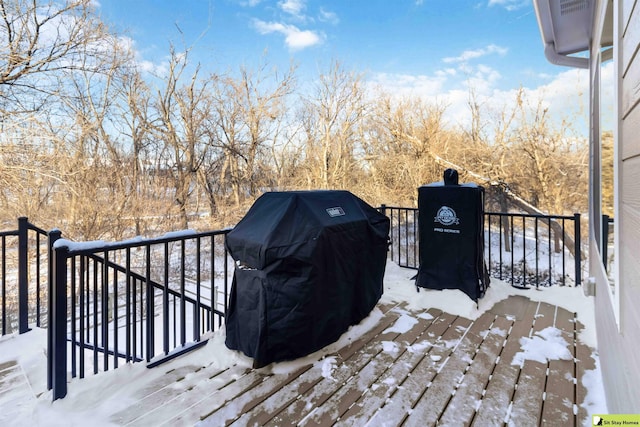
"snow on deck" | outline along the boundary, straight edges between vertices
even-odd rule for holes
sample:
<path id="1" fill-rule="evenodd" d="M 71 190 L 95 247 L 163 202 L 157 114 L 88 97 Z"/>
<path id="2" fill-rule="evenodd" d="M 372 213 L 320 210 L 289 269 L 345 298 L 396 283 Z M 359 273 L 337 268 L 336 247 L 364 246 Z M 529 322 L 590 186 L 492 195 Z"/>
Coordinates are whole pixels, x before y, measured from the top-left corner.
<path id="1" fill-rule="evenodd" d="M 545 288 L 541 290 L 518 291 L 496 280 L 478 306 L 459 291 L 417 291 L 410 280 L 412 272 L 389 265 L 385 279 L 385 295 L 371 314 L 358 325 L 353 326 L 338 341 L 313 354 L 295 361 L 276 363 L 257 370 L 251 368 L 252 360 L 224 347 L 224 330 L 216 332 L 205 347 L 150 370 L 141 363 L 130 364 L 89 378 L 71 380 L 67 397 L 52 403 L 44 380 L 46 333 L 38 328 L 26 334 L 0 338 L 0 364 L 0 388 L 0 425 L 95 425 L 199 425 L 274 426 L 301 425 L 390 426 L 469 425 L 583 425 L 593 413 L 606 413 L 593 334 L 592 299 L 583 295 L 580 288 Z M 29 397 L 16 399 L 18 392 Z"/>
<path id="2" fill-rule="evenodd" d="M 594 368 L 591 351 L 576 340 L 581 324 L 572 312 L 544 302 L 536 302 L 522 296 L 511 296 L 473 320 L 432 309 L 426 311 L 427 316 L 407 310 L 401 306 L 379 305 L 380 316 L 375 325 L 356 339 L 326 353 L 317 353 L 318 360 L 292 364 L 290 369 L 273 370 L 274 365 L 256 371 L 239 363 L 223 368 L 194 365 L 172 369 L 132 395 L 130 404 L 111 415 L 108 420 L 116 425 L 236 425 L 278 426 L 311 425 L 379 426 L 420 425 L 540 425 L 581 425 L 588 415 L 582 407 L 586 392 L 580 379 L 583 373 Z"/>

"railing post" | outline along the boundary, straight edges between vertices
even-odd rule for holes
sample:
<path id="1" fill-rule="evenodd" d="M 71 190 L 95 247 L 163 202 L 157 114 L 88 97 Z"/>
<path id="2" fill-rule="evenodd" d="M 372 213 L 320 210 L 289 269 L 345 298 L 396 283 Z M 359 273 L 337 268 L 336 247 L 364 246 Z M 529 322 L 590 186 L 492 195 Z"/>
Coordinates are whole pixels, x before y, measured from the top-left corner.
<path id="1" fill-rule="evenodd" d="M 601 248 L 602 262 L 605 269 L 607 271 L 608 247 L 608 238 L 609 220 L 609 216 L 603 213 L 602 218 L 602 237 Z"/>
<path id="2" fill-rule="evenodd" d="M 29 331 L 28 322 L 28 296 L 29 292 L 28 285 L 28 217 L 19 217 L 18 221 L 18 299 L 19 335 Z"/>
<path id="3" fill-rule="evenodd" d="M 575 263 L 575 282 L 576 286 L 581 285 L 581 238 L 580 221 L 581 217 L 580 213 L 574 213 L 574 241 L 575 247 L 574 251 L 575 255 L 574 257 Z"/>
<path id="4" fill-rule="evenodd" d="M 59 246 L 54 248 L 53 253 L 53 278 L 52 291 L 49 298 L 53 300 L 52 305 L 52 310 L 49 314 L 49 328 L 52 332 L 51 347 L 49 347 L 48 352 L 51 383 L 53 390 L 53 400 L 65 397 L 67 393 L 67 317 L 67 261 L 69 249 L 65 246 Z"/>
<path id="5" fill-rule="evenodd" d="M 386 204 L 381 204 L 380 208 L 379 209 L 380 213 L 386 216 Z"/>
<path id="6" fill-rule="evenodd" d="M 56 229 L 50 231 L 48 234 L 48 272 L 47 281 L 48 285 L 47 294 L 47 334 L 48 338 L 47 347 L 50 351 L 53 347 L 53 296 L 54 270 L 53 265 L 54 250 L 53 246 L 56 241 L 61 238 L 61 231 Z M 53 358 L 51 352 L 48 350 L 47 363 L 47 389 L 51 390 L 53 386 L 52 384 Z"/>

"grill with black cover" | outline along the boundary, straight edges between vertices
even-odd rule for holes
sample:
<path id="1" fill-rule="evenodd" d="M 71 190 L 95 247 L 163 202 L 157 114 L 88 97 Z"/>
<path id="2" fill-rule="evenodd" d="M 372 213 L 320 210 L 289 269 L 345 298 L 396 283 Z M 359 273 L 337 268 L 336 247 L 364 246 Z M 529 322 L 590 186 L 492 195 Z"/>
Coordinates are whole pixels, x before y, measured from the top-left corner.
<path id="1" fill-rule="evenodd" d="M 241 351 L 254 359 L 254 367 L 262 367 L 272 362 L 292 359 L 307 355 L 337 340 L 350 326 L 358 323 L 370 313 L 382 295 L 389 231 L 389 219 L 349 191 L 320 191 L 272 192 L 263 194 L 253 205 L 245 216 L 227 236 L 227 247 L 236 264 L 226 321 L 226 344 L 228 348 Z"/>

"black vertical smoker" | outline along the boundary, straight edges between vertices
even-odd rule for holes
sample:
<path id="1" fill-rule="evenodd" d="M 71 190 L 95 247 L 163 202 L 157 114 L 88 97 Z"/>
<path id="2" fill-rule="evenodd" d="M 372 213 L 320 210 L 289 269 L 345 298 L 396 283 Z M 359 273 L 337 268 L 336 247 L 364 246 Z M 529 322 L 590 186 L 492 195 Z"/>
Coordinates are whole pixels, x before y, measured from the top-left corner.
<path id="1" fill-rule="evenodd" d="M 444 181 L 418 187 L 419 258 L 420 262 L 416 282 L 417 287 L 433 289 L 460 289 L 476 302 L 483 297 L 490 281 L 484 263 L 484 229 L 483 225 L 484 199 L 484 188 L 474 183 L 458 184 L 458 171 L 448 168 L 444 173 Z"/>

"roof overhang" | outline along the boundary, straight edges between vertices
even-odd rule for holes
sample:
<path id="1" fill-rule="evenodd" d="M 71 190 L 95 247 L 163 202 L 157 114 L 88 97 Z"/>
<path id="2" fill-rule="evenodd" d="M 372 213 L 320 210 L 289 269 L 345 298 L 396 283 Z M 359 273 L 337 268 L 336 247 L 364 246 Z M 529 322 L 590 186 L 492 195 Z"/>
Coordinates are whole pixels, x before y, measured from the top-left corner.
<path id="1" fill-rule="evenodd" d="M 589 51 L 592 35 L 596 0 L 533 0 L 534 6 L 547 60 L 553 64 L 581 68 L 589 68 L 589 57 L 571 55 Z"/>

